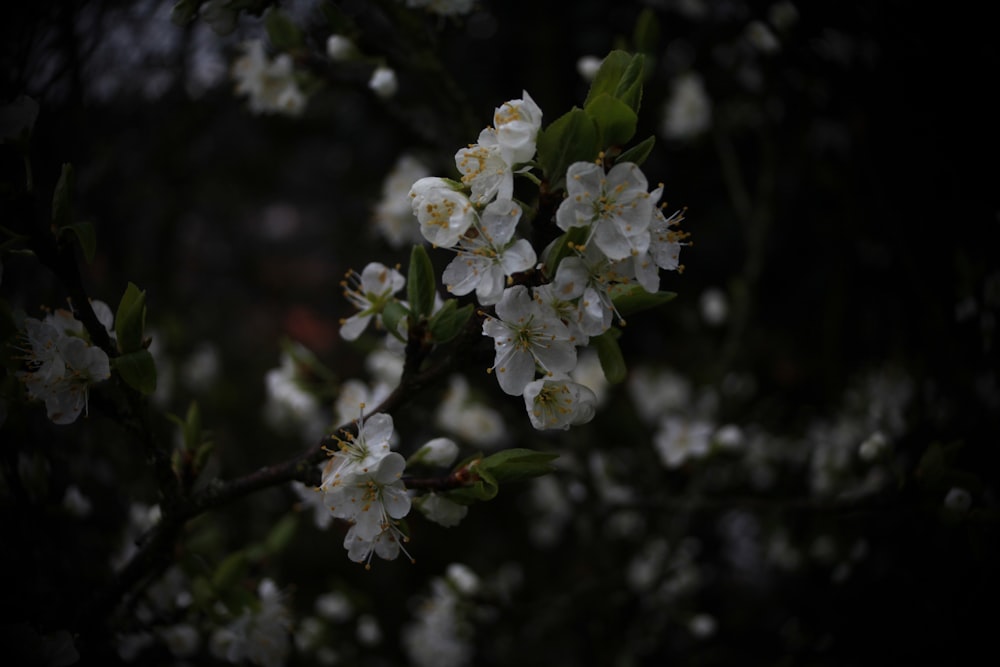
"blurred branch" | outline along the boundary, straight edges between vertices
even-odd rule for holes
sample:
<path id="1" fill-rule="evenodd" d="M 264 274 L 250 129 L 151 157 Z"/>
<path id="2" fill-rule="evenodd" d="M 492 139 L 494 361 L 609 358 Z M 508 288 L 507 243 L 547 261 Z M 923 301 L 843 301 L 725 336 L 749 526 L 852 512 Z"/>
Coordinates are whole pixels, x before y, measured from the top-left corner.
<path id="1" fill-rule="evenodd" d="M 143 540 L 137 552 L 105 590 L 100 592 L 82 611 L 78 619 L 77 630 L 82 634 L 97 632 L 100 624 L 129 592 L 136 592 L 143 581 L 148 581 L 156 570 L 169 561 L 171 550 L 184 524 L 209 510 L 222 506 L 258 491 L 290 482 L 307 480 L 317 464 L 325 460 L 332 438 L 328 436 L 307 450 L 288 460 L 261 468 L 244 476 L 225 482 L 215 480 L 200 492 L 177 500 L 171 511 L 164 510 L 161 521 Z M 462 360 L 470 346 L 481 338 L 481 322 L 471 317 L 465 330 L 451 347 L 451 353 L 427 369 L 403 376 L 399 386 L 372 411 L 391 413 L 451 372 Z M 350 422 L 338 428 L 337 432 L 357 432 L 357 422 Z M 432 488 L 426 480 L 413 481 L 413 488 Z M 456 479 L 438 483 L 451 485 L 446 488 L 457 488 Z"/>

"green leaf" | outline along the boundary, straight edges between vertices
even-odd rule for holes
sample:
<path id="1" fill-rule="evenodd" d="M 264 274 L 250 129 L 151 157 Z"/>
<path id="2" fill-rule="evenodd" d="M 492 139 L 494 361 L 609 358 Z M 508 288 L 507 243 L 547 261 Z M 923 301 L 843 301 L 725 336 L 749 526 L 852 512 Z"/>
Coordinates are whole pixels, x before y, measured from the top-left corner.
<path id="1" fill-rule="evenodd" d="M 636 51 L 645 54 L 651 54 L 657 51 L 660 33 L 660 28 L 659 21 L 654 11 L 650 8 L 646 7 L 639 13 L 633 33 L 633 43 Z"/>
<path id="2" fill-rule="evenodd" d="M 117 309 L 115 319 L 115 329 L 119 351 L 125 353 L 143 349 L 143 337 L 146 311 L 145 304 L 145 291 L 140 290 L 134 283 L 129 283 Z"/>
<path id="3" fill-rule="evenodd" d="M 434 269 L 424 245 L 414 245 L 411 252 L 407 285 L 410 307 L 415 316 L 422 317 L 429 316 L 433 310 L 436 288 Z"/>
<path id="4" fill-rule="evenodd" d="M 637 114 L 625 103 L 603 92 L 586 106 L 585 110 L 593 119 L 598 129 L 599 145 L 605 149 L 612 146 L 620 146 L 626 143 L 634 136 L 638 119 Z"/>
<path id="5" fill-rule="evenodd" d="M 402 319 L 410 315 L 410 311 L 397 300 L 392 300 L 385 305 L 381 313 L 383 325 L 390 334 L 397 338 L 401 338 L 399 331 L 399 326 Z"/>
<path id="6" fill-rule="evenodd" d="M 140 349 L 140 350 L 123 354 L 113 360 L 114 367 L 122 378 L 129 386 L 145 395 L 150 395 L 155 391 L 157 380 L 155 362 L 152 356 L 148 350 Z"/>
<path id="7" fill-rule="evenodd" d="M 615 285 L 610 291 L 613 303 L 622 317 L 627 317 L 633 314 L 654 308 L 669 302 L 678 296 L 674 292 L 662 291 L 650 293 L 636 283 L 626 285 Z"/>
<path id="8" fill-rule="evenodd" d="M 616 158 L 615 163 L 631 162 L 641 166 L 649 156 L 655 144 L 655 136 L 651 135 L 647 139 L 624 151 Z"/>
<path id="9" fill-rule="evenodd" d="M 473 484 L 449 491 L 446 496 L 451 500 L 461 504 L 469 505 L 479 501 L 487 501 L 492 499 L 499 493 L 499 485 L 492 473 L 488 470 L 480 470 L 477 463 L 469 467 L 478 475 L 479 479 Z"/>
<path id="10" fill-rule="evenodd" d="M 588 105 L 598 96 L 604 93 L 614 96 L 621 80 L 632 59 L 631 55 L 625 51 L 619 50 L 613 50 L 604 59 L 592 82 L 583 106 Z"/>
<path id="11" fill-rule="evenodd" d="M 292 21 L 287 14 L 276 9 L 271 9 L 265 19 L 265 27 L 271 44 L 280 51 L 286 51 L 295 49 L 301 46 L 303 42 L 302 34 L 298 28 Z"/>
<path id="12" fill-rule="evenodd" d="M 249 560 L 245 552 L 241 550 L 229 555 L 223 561 L 216 569 L 212 576 L 211 584 L 217 593 L 221 593 L 237 586 L 247 575 L 249 571 Z"/>
<path id="13" fill-rule="evenodd" d="M 52 222 L 58 228 L 70 224 L 73 216 L 72 209 L 72 195 L 74 187 L 75 175 L 72 163 L 63 163 L 61 173 L 54 191 L 52 205 Z"/>
<path id="14" fill-rule="evenodd" d="M 432 316 L 429 322 L 429 329 L 434 343 L 443 343 L 451 340 L 461 333 L 473 312 L 473 304 L 468 304 L 460 308 L 457 307 L 457 299 L 448 299 L 444 304 L 442 308 Z"/>
<path id="15" fill-rule="evenodd" d="M 580 108 L 575 107 L 556 120 L 540 133 L 537 140 L 538 160 L 553 191 L 562 189 L 565 181 L 565 174 L 568 167 L 575 162 L 596 160 L 599 150 L 598 131 L 593 119 Z"/>
<path id="16" fill-rule="evenodd" d="M 75 236 L 83 253 L 84 257 L 88 264 L 92 263 L 96 252 L 96 235 L 92 224 L 88 222 L 82 222 L 65 225 L 60 229 L 60 233 L 67 233 Z"/>
<path id="17" fill-rule="evenodd" d="M 265 550 L 268 555 L 275 555 L 281 553 L 290 542 L 294 535 L 298 527 L 298 516 L 294 513 L 287 514 L 272 527 L 265 540 L 264 545 Z"/>
<path id="18" fill-rule="evenodd" d="M 492 455 L 482 460 L 476 467 L 476 471 L 481 474 L 485 471 L 489 472 L 497 482 L 503 482 L 520 481 L 548 474 L 555 469 L 551 462 L 559 456 L 555 453 L 538 451 L 522 448 L 510 448 Z"/>
<path id="19" fill-rule="evenodd" d="M 644 73 L 644 65 L 645 57 L 641 54 L 636 54 L 630 61 L 621 78 L 615 91 L 614 96 L 629 106 L 634 112 L 638 113 L 642 97 L 642 88 Z"/>
<path id="20" fill-rule="evenodd" d="M 603 372 L 609 383 L 616 384 L 623 382 L 626 377 L 627 369 L 617 338 L 620 333 L 617 329 L 612 328 L 598 336 L 590 338 L 590 343 L 596 347 Z"/>

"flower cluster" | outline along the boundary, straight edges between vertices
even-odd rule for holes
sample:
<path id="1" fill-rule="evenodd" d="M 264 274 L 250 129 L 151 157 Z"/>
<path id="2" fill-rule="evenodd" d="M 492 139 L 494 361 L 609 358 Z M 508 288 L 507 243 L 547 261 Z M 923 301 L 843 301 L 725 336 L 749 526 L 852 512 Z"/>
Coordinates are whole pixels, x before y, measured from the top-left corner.
<path id="1" fill-rule="evenodd" d="M 43 319 L 25 318 L 24 338 L 26 345 L 22 348 L 28 370 L 18 372 L 17 376 L 24 382 L 30 398 L 45 402 L 48 416 L 55 424 L 71 424 L 87 409 L 89 386 L 110 377 L 110 362 L 106 353 L 87 339 L 83 324 L 67 310 L 57 310 Z M 110 329 L 113 317 L 109 307 L 101 302 L 93 302 L 94 311 L 103 325 Z"/>
<path id="2" fill-rule="evenodd" d="M 357 436 L 347 433 L 324 467 L 320 489 L 323 493 L 323 500 L 334 516 L 352 524 L 346 535 L 344 545 L 351 560 L 365 563 L 368 568 L 374 553 L 387 560 L 396 559 L 401 549 L 401 542 L 407 540 L 399 528 L 399 521 L 409 513 L 411 502 L 401 479 L 406 463 L 401 454 L 390 451 L 390 441 L 394 431 L 392 416 L 377 412 L 366 419 L 362 415 L 357 422 Z"/>
<path id="3" fill-rule="evenodd" d="M 651 294 L 659 290 L 659 269 L 680 270 L 679 253 L 686 235 L 677 228 L 683 217 L 679 211 L 667 218 L 657 204 L 663 193 L 662 185 L 650 193 L 645 175 L 635 163 L 621 162 L 606 170 L 603 161 L 572 163 L 566 173 L 566 194 L 554 217 L 568 251 L 549 266 L 539 265 L 548 281 L 531 286 L 515 283 L 515 276 L 536 268 L 537 254 L 529 241 L 515 237 L 523 208 L 513 199 L 514 176 L 532 169 L 543 113 L 526 91 L 521 99 L 507 101 L 494 111 L 493 125 L 482 130 L 476 143 L 458 151 L 454 157 L 462 182 L 431 176 L 416 180 L 409 193 L 423 237 L 435 246 L 451 249 L 457 254 L 442 274 L 447 290 L 459 296 L 474 293 L 481 306 L 494 306 L 495 314 L 486 317 L 482 334 L 493 338 L 496 357 L 492 368 L 504 393 L 524 397 L 530 420 L 536 429 L 563 429 L 587 422 L 594 416 L 596 397 L 591 389 L 570 379 L 577 364 L 577 349 L 610 329 L 616 310 L 613 299 L 614 290 L 637 285 Z"/>

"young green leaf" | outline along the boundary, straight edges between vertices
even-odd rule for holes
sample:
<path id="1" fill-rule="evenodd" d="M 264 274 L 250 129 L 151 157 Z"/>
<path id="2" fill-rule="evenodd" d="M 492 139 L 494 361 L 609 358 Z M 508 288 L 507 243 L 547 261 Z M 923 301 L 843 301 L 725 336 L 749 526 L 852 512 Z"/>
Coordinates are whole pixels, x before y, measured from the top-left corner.
<path id="1" fill-rule="evenodd" d="M 584 103 L 585 107 L 591 103 L 596 97 L 602 94 L 608 94 L 614 96 L 621 80 L 632 59 L 630 54 L 622 50 L 613 50 L 604 59 L 592 82 Z"/>
<path id="2" fill-rule="evenodd" d="M 443 343 L 453 339 L 463 330 L 473 311 L 473 304 L 467 304 L 461 308 L 457 308 L 457 299 L 448 299 L 444 304 L 442 308 L 432 316 L 429 322 L 429 330 L 435 343 Z"/>
<path id="3" fill-rule="evenodd" d="M 155 391 L 157 380 L 155 361 L 148 350 L 142 349 L 126 353 L 114 358 L 113 365 L 121 377 L 129 386 L 145 395 L 150 395 Z"/>
<path id="4" fill-rule="evenodd" d="M 655 136 L 651 136 L 632 147 L 622 152 L 615 160 L 616 163 L 631 162 L 641 166 L 649 156 L 655 144 Z"/>
<path id="5" fill-rule="evenodd" d="M 633 43 L 637 52 L 645 54 L 651 54 L 657 51 L 660 33 L 660 27 L 658 19 L 655 12 L 651 8 L 646 7 L 639 13 L 633 33 Z"/>
<path id="6" fill-rule="evenodd" d="M 543 452 L 522 448 L 510 448 L 492 455 L 482 460 L 477 467 L 478 472 L 488 471 L 497 482 L 520 481 L 548 474 L 555 469 L 551 462 L 559 456 L 550 452 Z"/>
<path id="7" fill-rule="evenodd" d="M 143 336 L 146 310 L 145 305 L 145 291 L 140 290 L 136 285 L 130 282 L 118 306 L 115 318 L 115 329 L 119 351 L 125 353 L 143 349 Z"/>
<path id="8" fill-rule="evenodd" d="M 433 310 L 436 288 L 434 269 L 424 245 L 414 245 L 411 252 L 407 283 L 408 295 L 411 309 L 416 316 L 421 317 L 429 316 Z"/>
<path id="9" fill-rule="evenodd" d="M 599 152 L 598 131 L 593 119 L 580 108 L 576 107 L 551 123 L 547 128 L 540 132 L 537 141 L 538 160 L 553 191 L 563 189 L 566 170 L 574 162 L 595 160 Z"/>
<path id="10" fill-rule="evenodd" d="M 399 330 L 399 326 L 402 319 L 410 315 L 410 311 L 397 300 L 394 300 L 387 303 L 384 307 L 381 314 L 384 327 L 390 334 L 397 338 L 400 338 Z"/>
<path id="11" fill-rule="evenodd" d="M 641 54 L 635 54 L 622 75 L 613 96 L 619 99 L 637 113 L 641 103 L 644 72 L 644 65 L 645 57 Z"/>
<path id="12" fill-rule="evenodd" d="M 591 339 L 591 343 L 596 347 L 603 372 L 609 383 L 618 384 L 626 379 L 627 369 L 616 335 L 621 333 L 613 328 Z"/>
<path id="13" fill-rule="evenodd" d="M 623 102 L 603 92 L 585 107 L 585 111 L 594 121 L 598 129 L 599 145 L 605 149 L 614 146 L 621 146 L 627 142 L 634 136 L 638 119 L 636 112 Z"/>
<path id="14" fill-rule="evenodd" d="M 634 284 L 616 285 L 610 290 L 613 303 L 620 314 L 624 317 L 660 306 L 676 298 L 676 293 L 664 291 L 653 293 L 646 292 L 640 285 Z"/>

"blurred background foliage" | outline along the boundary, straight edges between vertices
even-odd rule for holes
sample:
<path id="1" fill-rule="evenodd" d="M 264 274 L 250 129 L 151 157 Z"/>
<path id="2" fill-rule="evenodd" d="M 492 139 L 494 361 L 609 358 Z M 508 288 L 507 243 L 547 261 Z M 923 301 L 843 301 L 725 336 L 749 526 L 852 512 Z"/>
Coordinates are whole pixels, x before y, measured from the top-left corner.
<path id="1" fill-rule="evenodd" d="M 503 413 L 514 444 L 563 452 L 553 498 L 539 500 L 541 486 L 505 487 L 494 502 L 476 506 L 458 529 L 412 518 L 415 564 L 377 562 L 369 573 L 344 558 L 341 530 L 318 531 L 304 512 L 289 547 L 255 560 L 248 577 L 270 577 L 287 590 L 299 618 L 323 592 L 343 587 L 383 628 L 381 644 L 357 642 L 350 621 L 332 628 L 330 641 L 347 659 L 394 665 L 407 659 L 397 640 L 427 582 L 453 560 L 489 579 L 514 567 L 522 581 L 474 619 L 476 664 L 873 664 L 895 659 L 955 664 L 983 640 L 996 590 L 997 340 L 1000 289 L 994 81 L 1000 61 L 984 17 L 902 1 L 803 3 L 773 52 L 756 47 L 747 32 L 776 2 L 558 2 L 482 1 L 470 15 L 453 20 L 403 11 L 395 2 L 279 3 L 303 29 L 308 47 L 321 58 L 333 15 L 367 54 L 382 56 L 399 73 L 399 94 L 385 102 L 366 89 L 367 69 L 298 62 L 322 78 L 300 118 L 252 115 L 234 92 L 227 71 L 242 39 L 263 36 L 262 19 L 245 14 L 231 35 L 218 36 L 201 20 L 180 28 L 170 22 L 170 2 L 94 0 L 84 2 L 27 2 L 2 10 L 2 102 L 26 93 L 41 105 L 31 147 L 36 189 L 51 193 L 63 161 L 77 167 L 76 215 L 95 224 L 99 252 L 83 274 L 89 294 L 114 306 L 130 280 L 145 289 L 158 356 L 163 408 L 181 415 L 195 399 L 217 448 L 207 476 L 233 477 L 294 454 L 310 443 L 264 423 L 265 372 L 278 366 L 282 340 L 300 341 L 342 380 L 366 376 L 363 353 L 337 336 L 338 320 L 350 313 L 338 283 L 347 269 L 407 259 L 374 233 L 370 220 L 386 174 L 402 153 L 418 154 L 435 174 L 452 174 L 454 150 L 473 141 L 498 104 L 529 91 L 550 121 L 584 99 L 588 83 L 576 72 L 577 59 L 619 48 L 646 50 L 649 67 L 637 137 L 659 133 L 672 82 L 690 69 L 700 74 L 713 104 L 711 129 L 692 140 L 659 139 L 643 169 L 673 208 L 685 207 L 693 245 L 683 251 L 684 273 L 665 276 L 664 287 L 680 294 L 672 304 L 631 318 L 621 341 L 630 368 L 669 369 L 687 379 L 716 424 L 736 424 L 784 452 L 766 489 L 754 483 L 749 457 L 727 454 L 666 471 L 650 443 L 655 429 L 638 417 L 629 392 L 616 388 L 595 423 L 552 436 L 531 432 L 518 401 L 502 395 L 485 373 L 491 350 L 469 359 L 470 383 Z M 2 621 L 49 631 L 67 627 L 75 602 L 103 583 L 131 503 L 156 504 L 155 484 L 143 455 L 114 424 L 96 416 L 54 428 L 39 410 L 8 404 L 2 445 L 6 484 Z M 890 389 L 858 390 L 872 376 L 901 378 L 909 398 L 887 468 L 893 481 L 855 505 L 811 495 L 808 470 L 817 422 L 835 426 L 849 412 L 871 415 Z M 211 571 L 226 554 L 263 540 L 297 497 L 280 487 L 249 497 L 195 521 L 177 555 Z M 65 298 L 65 291 L 31 256 L 4 255 L 1 294 L 31 316 Z M 405 449 L 438 435 L 432 420 L 444 386 L 420 396 L 395 418 Z M 628 564 L 662 537 L 669 546 L 645 592 L 630 582 Z M 94 510 L 80 526 L 58 504 L 71 483 L 92 499 Z M 798 566 L 778 568 L 763 546 L 778 531 L 797 546 Z M 664 602 L 653 593 L 680 571 L 685 558 L 698 564 L 696 581 Z M 949 515 L 941 502 L 956 478 L 973 494 L 973 514 Z M 724 293 L 729 315 L 717 325 L 704 317 L 699 298 L 713 288 Z M 606 502 L 605 475 L 630 490 L 625 505 Z M 636 45 L 634 26 L 644 10 L 659 30 Z M 22 165 L 4 151 L 3 181 L 23 182 Z M 702 612 L 714 618 L 714 635 L 692 632 L 690 621 Z M 24 457 L 47 473 L 14 475 Z M 614 518 L 625 507 L 636 527 L 625 531 Z M 443 70 L 416 57 L 436 52 Z M 173 664 L 162 650 L 146 660 Z"/>

